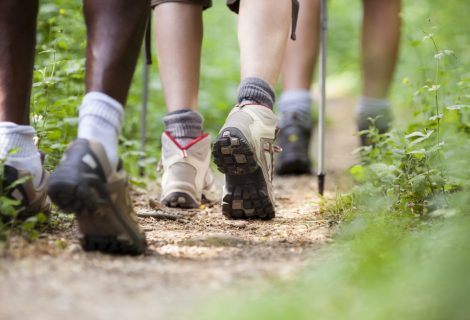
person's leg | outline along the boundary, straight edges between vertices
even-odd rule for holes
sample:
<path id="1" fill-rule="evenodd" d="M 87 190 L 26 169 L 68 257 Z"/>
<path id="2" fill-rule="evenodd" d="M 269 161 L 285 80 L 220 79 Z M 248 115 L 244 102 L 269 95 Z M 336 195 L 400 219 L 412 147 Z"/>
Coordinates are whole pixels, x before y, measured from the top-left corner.
<path id="1" fill-rule="evenodd" d="M 276 1 L 275 5 L 271 0 L 242 0 L 240 3 L 238 27 L 238 35 L 240 50 L 241 78 L 242 80 L 247 78 L 254 77 L 262 79 L 274 87 L 278 79 L 287 43 L 291 21 L 291 0 L 286 0 Z"/>
<path id="2" fill-rule="evenodd" d="M 29 125 L 29 109 L 35 46 L 36 28 L 36 19 L 38 7 L 38 1 L 27 1 L 5 0 L 0 2 L 0 116 L 0 122 L 12 122 L 21 125 Z"/>
<path id="3" fill-rule="evenodd" d="M 401 0 L 363 0 L 364 9 L 362 39 L 362 58 L 363 80 L 363 96 L 359 102 L 358 107 L 358 124 L 359 130 L 364 130 L 368 128 L 370 124 L 367 118 L 375 118 L 380 116 L 376 122 L 377 128 L 382 132 L 386 131 L 391 120 L 390 104 L 386 99 L 397 61 L 400 39 L 401 17 L 400 19 Z"/>
<path id="4" fill-rule="evenodd" d="M 164 118 L 165 128 L 178 142 L 184 145 L 202 134 L 202 116 L 197 112 L 200 69 L 201 49 L 203 33 L 202 15 L 203 3 L 179 2 L 161 2 L 154 9 L 155 36 L 160 75 L 162 83 L 165 101 L 168 113 Z"/>
<path id="5" fill-rule="evenodd" d="M 239 104 L 244 103 L 245 101 L 264 106 L 272 110 L 275 98 L 273 89 L 278 79 L 287 44 L 292 15 L 292 4 L 291 0 L 285 0 L 279 1 L 274 5 L 270 0 L 241 0 L 239 7 L 238 36 L 240 51 L 241 79 L 237 100 Z"/>
<path id="6" fill-rule="evenodd" d="M 45 191 L 45 182 L 47 175 L 42 167 L 40 155 L 34 141 L 35 131 L 30 125 L 29 114 L 36 31 L 36 18 L 38 10 L 38 1 L 26 1 L 6 0 L 0 2 L 0 159 L 6 161 L 1 183 L 7 186 L 22 176 L 29 176 L 33 178 L 12 189 L 10 196 L 20 201 L 23 208 L 22 217 L 46 210 L 48 206 L 48 202 Z"/>
<path id="7" fill-rule="evenodd" d="M 117 148 L 123 113 L 123 106 L 126 102 L 128 92 L 141 44 L 150 8 L 149 0 L 99 0 L 84 0 L 84 12 L 87 29 L 86 94 L 80 107 L 78 139 L 70 145 L 60 164 L 50 178 L 48 185 L 48 193 L 52 200 L 64 211 L 76 213 L 80 230 L 83 235 L 82 245 L 85 250 L 97 250 L 109 253 L 122 253 L 139 254 L 145 250 L 146 244 L 144 233 L 139 227 L 130 198 L 127 175 L 118 161 Z"/>
<path id="8" fill-rule="evenodd" d="M 319 45 L 320 17 L 320 0 L 300 0 L 301 9 L 299 13 L 297 32 L 297 37 L 296 41 L 289 41 L 287 46 L 282 68 L 282 87 L 283 91 L 309 91 L 311 86 L 314 71 L 318 53 Z"/>
<path id="9" fill-rule="evenodd" d="M 213 180 L 209 170 L 210 158 L 210 138 L 207 134 L 203 134 L 203 117 L 197 112 L 200 69 L 201 49 L 203 33 L 202 11 L 204 7 L 210 6 L 210 1 L 202 0 L 188 0 L 183 2 L 161 1 L 156 1 L 154 9 L 155 35 L 160 74 L 168 113 L 164 116 L 165 131 L 162 136 L 162 159 L 163 169 L 161 202 L 165 205 L 172 207 L 194 208 L 200 205 L 203 195 L 213 201 Z"/>
<path id="10" fill-rule="evenodd" d="M 165 101 L 168 111 L 171 112 L 183 109 L 189 109 L 197 111 L 202 38 L 203 36 L 202 13 L 203 7 L 199 4 L 193 4 L 177 2 L 167 2 L 157 5 L 154 9 L 154 14 L 155 36 L 159 68 L 163 89 Z"/>
<path id="11" fill-rule="evenodd" d="M 125 104 L 139 53 L 149 11 L 149 0 L 141 0 L 128 1 L 122 0 L 102 0 L 98 1 L 90 0 L 84 0 L 84 13 L 87 29 L 86 92 L 100 92 L 110 96 L 121 104 Z"/>
<path id="12" fill-rule="evenodd" d="M 310 89 L 319 47 L 320 15 L 320 0 L 300 0 L 301 9 L 299 14 L 297 40 L 288 42 L 282 70 L 282 93 L 278 103 L 280 115 L 279 124 L 280 130 L 278 142 L 283 151 L 278 157 L 276 163 L 276 174 L 301 174 L 310 172 L 310 164 L 309 151 L 310 139 L 313 127 L 313 118 L 311 113 L 312 101 Z"/>
<path id="13" fill-rule="evenodd" d="M 223 204 L 223 215 L 232 218 L 254 218 L 269 219 L 274 217 L 274 199 L 272 191 L 272 161 L 276 128 L 276 117 L 272 111 L 275 96 L 273 88 L 278 78 L 281 67 L 292 19 L 292 0 L 282 0 L 274 2 L 270 0 L 241 0 L 239 8 L 238 36 L 240 49 L 241 71 L 241 81 L 237 99 L 238 105 L 232 110 L 220 132 L 213 151 L 216 163 L 220 171 L 225 173 L 225 182 Z"/>
<path id="14" fill-rule="evenodd" d="M 104 146 L 112 165 L 117 167 L 118 159 L 118 139 L 123 117 L 123 108 L 127 99 L 128 92 L 139 53 L 149 11 L 149 0 L 127 1 L 118 1 L 106 0 L 102 1 L 84 0 L 84 14 L 87 27 L 86 76 L 86 90 L 87 94 L 84 98 L 80 109 L 78 137 L 91 140 L 96 140 Z"/>

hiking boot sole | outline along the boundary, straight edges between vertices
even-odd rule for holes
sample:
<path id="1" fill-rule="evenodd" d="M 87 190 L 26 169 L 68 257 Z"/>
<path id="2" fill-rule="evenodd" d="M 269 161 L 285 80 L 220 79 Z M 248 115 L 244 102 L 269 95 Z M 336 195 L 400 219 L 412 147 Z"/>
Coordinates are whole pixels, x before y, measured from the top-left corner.
<path id="1" fill-rule="evenodd" d="M 127 214 L 119 208 L 115 206 L 109 196 L 106 186 L 98 176 L 91 174 L 74 175 L 75 170 L 68 170 L 64 167 L 61 171 L 57 171 L 51 175 L 48 185 L 48 193 L 52 201 L 62 210 L 66 212 L 73 212 L 76 216 L 80 230 L 84 237 L 80 238 L 82 247 L 86 251 L 98 251 L 113 254 L 124 254 L 137 255 L 145 252 L 147 244 L 144 236 L 139 231 L 132 227 L 132 223 L 128 222 Z"/>
<path id="2" fill-rule="evenodd" d="M 275 217 L 274 205 L 269 198 L 266 182 L 261 168 L 256 161 L 252 149 L 241 131 L 232 127 L 224 129 L 215 142 L 213 149 L 214 162 L 217 164 L 218 170 L 226 175 L 225 184 L 225 189 L 226 193 L 223 198 L 222 211 L 224 216 L 233 219 L 260 219 L 269 220 Z"/>
<path id="3" fill-rule="evenodd" d="M 191 209 L 192 208 L 198 208 L 199 206 L 192 198 L 192 197 L 185 193 L 181 192 L 174 192 L 172 193 L 171 193 L 163 199 L 161 201 L 162 204 L 168 207 L 177 208 Z"/>

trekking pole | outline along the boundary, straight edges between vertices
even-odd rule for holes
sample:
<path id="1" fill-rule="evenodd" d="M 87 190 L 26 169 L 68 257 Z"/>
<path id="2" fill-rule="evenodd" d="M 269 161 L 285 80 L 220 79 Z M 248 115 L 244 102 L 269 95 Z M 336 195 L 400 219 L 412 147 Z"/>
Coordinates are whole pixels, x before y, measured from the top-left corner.
<path id="1" fill-rule="evenodd" d="M 319 68 L 320 100 L 318 134 L 318 166 L 317 170 L 318 184 L 318 191 L 320 195 L 324 195 L 325 177 L 325 123 L 326 101 L 326 78 L 327 56 L 327 40 L 328 18 L 327 0 L 321 0 L 320 27 L 320 41 Z"/>
<path id="2" fill-rule="evenodd" d="M 151 15 L 150 13 L 147 22 L 147 28 L 145 34 L 143 56 L 144 54 L 144 60 L 142 86 L 142 101 L 140 117 L 140 148 L 141 154 L 140 159 L 141 161 L 145 159 L 146 128 L 146 123 L 148 104 L 149 80 L 150 67 L 152 62 L 151 59 Z M 141 162 L 139 165 L 139 175 L 144 177 L 144 166 Z"/>
<path id="3" fill-rule="evenodd" d="M 140 117 L 140 149 L 141 153 L 140 160 L 144 160 L 146 137 L 146 123 L 148 103 L 148 92 L 149 72 L 150 66 L 145 62 L 143 69 L 143 73 L 142 96 L 142 101 Z M 144 175 L 144 167 L 141 162 L 139 165 L 139 175 L 142 176 Z"/>

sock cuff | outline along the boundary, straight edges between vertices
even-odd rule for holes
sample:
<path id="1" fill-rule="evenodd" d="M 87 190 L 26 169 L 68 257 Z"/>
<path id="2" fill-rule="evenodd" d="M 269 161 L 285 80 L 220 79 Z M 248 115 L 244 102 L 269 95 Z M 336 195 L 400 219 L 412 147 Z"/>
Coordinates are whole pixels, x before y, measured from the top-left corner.
<path id="1" fill-rule="evenodd" d="M 309 90 L 289 90 L 283 92 L 280 97 L 279 102 L 279 108 L 281 113 L 292 112 L 311 113 L 312 103 L 313 99 Z"/>
<path id="2" fill-rule="evenodd" d="M 284 103 L 295 102 L 299 100 L 303 100 L 301 101 L 307 100 L 312 101 L 312 97 L 310 91 L 308 90 L 300 89 L 298 90 L 287 90 L 283 91 L 279 99 L 279 103 Z"/>
<path id="3" fill-rule="evenodd" d="M 81 105 L 79 109 L 79 119 L 89 116 L 97 117 L 113 126 L 118 133 L 121 128 L 123 120 L 124 109 L 122 105 L 116 100 L 109 96 L 103 93 L 99 92 L 88 92 L 84 97 Z"/>
<path id="4" fill-rule="evenodd" d="M 13 157 L 33 157 L 37 155 L 38 151 L 35 143 L 34 138 L 36 134 L 34 128 L 28 125 L 18 125 L 14 123 L 10 122 L 0 122 L 0 158 L 3 159 Z M 11 149 L 18 149 L 16 153 L 10 154 Z"/>
<path id="5" fill-rule="evenodd" d="M 35 130 L 32 126 L 28 125 L 19 125 L 12 122 L 0 122 L 0 135 L 17 134 L 34 136 L 36 135 L 36 131 Z"/>
<path id="6" fill-rule="evenodd" d="M 385 99 L 381 99 L 362 96 L 359 100 L 358 102 L 357 109 L 358 112 L 363 112 L 376 111 L 390 109 L 391 107 L 389 100 Z"/>
<path id="7" fill-rule="evenodd" d="M 182 109 L 166 114 L 163 119 L 166 130 L 175 138 L 179 139 L 183 138 L 187 138 L 194 139 L 198 137 L 202 134 L 203 122 L 204 121 L 202 115 L 199 113 L 190 109 Z"/>
<path id="8" fill-rule="evenodd" d="M 110 107 L 116 110 L 116 112 L 123 114 L 124 110 L 122 104 L 110 96 L 104 93 L 95 91 L 91 91 L 91 92 L 86 93 L 82 101 L 82 105 L 84 105 L 96 100 L 106 104 Z"/>
<path id="9" fill-rule="evenodd" d="M 237 102 L 241 103 L 244 101 L 252 101 L 256 103 L 267 107 L 272 110 L 275 100 L 275 94 L 274 90 L 269 83 L 264 80 L 260 78 L 254 77 L 250 77 L 242 80 L 239 86 L 238 91 L 238 95 Z"/>

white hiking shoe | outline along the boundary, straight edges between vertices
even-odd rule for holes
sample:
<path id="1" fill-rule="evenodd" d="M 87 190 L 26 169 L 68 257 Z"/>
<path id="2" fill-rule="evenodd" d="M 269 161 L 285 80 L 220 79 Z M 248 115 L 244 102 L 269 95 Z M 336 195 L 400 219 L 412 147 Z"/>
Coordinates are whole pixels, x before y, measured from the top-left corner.
<path id="1" fill-rule="evenodd" d="M 211 139 L 207 132 L 184 146 L 180 145 L 168 132 L 164 132 L 162 136 L 162 160 L 163 170 L 161 203 L 169 207 L 192 208 L 196 208 L 200 206 L 203 197 L 210 202 L 215 202 L 218 198 L 214 179 L 210 170 L 210 155 Z"/>
<path id="2" fill-rule="evenodd" d="M 258 105 L 248 104 L 235 107 L 230 113 L 216 140 L 213 150 L 214 158 L 219 170 L 225 174 L 225 180 L 223 202 L 223 213 L 226 217 L 236 219 L 271 219 L 275 216 L 274 197 L 272 188 L 273 170 L 273 153 L 278 149 L 274 144 L 276 136 L 276 128 L 277 120 L 275 114 L 268 108 Z"/>

